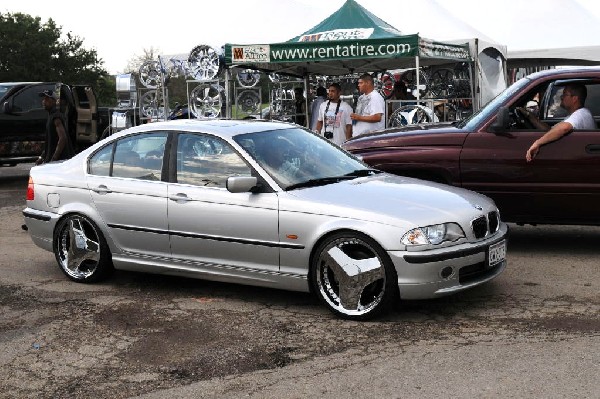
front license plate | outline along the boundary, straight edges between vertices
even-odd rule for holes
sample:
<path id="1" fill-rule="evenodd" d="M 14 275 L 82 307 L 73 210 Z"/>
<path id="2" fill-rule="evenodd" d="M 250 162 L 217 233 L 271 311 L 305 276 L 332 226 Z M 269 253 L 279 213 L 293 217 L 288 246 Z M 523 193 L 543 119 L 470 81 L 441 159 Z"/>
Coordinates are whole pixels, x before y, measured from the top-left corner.
<path id="1" fill-rule="evenodd" d="M 506 255 L 506 240 L 502 240 L 502 241 L 492 245 L 489 248 L 489 260 L 488 265 L 491 267 L 501 262 L 505 259 Z"/>

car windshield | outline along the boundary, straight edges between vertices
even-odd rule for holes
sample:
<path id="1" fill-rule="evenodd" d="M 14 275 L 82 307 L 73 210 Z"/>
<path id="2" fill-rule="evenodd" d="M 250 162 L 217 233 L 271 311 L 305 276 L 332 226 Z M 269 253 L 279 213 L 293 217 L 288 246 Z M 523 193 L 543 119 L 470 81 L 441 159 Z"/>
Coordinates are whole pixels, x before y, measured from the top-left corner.
<path id="1" fill-rule="evenodd" d="M 4 97 L 4 96 L 11 88 L 15 86 L 15 84 L 0 84 L 0 99 Z"/>
<path id="2" fill-rule="evenodd" d="M 302 129 L 296 128 L 268 131 L 238 135 L 233 139 L 285 190 L 290 190 L 305 187 L 329 184 L 379 172 L 371 169 L 356 158 L 321 137 Z"/>
<path id="3" fill-rule="evenodd" d="M 530 78 L 522 78 L 504 90 L 493 99 L 468 118 L 455 125 L 459 128 L 466 128 L 469 130 L 476 130 L 479 124 L 487 120 L 491 114 L 495 114 L 500 106 L 505 103 L 508 99 L 513 98 L 514 94 L 520 91 L 522 87 L 527 86 L 530 82 Z"/>

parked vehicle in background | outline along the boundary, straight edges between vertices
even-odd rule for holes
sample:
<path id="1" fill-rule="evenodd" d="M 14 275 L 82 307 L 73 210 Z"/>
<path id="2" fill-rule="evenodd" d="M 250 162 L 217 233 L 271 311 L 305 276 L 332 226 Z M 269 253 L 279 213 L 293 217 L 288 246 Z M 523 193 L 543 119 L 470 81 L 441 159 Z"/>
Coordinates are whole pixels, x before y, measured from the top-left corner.
<path id="1" fill-rule="evenodd" d="M 535 73 L 518 81 L 468 119 L 453 123 L 442 123 L 390 129 L 353 139 L 344 145 L 345 149 L 361 157 L 367 163 L 375 168 L 398 175 L 417 177 L 474 190 L 491 197 L 497 204 L 505 221 L 518 223 L 573 224 L 600 225 L 600 213 L 597 208 L 600 203 L 600 129 L 574 131 L 559 140 L 542 147 L 534 162 L 526 163 L 525 153 L 533 142 L 545 133 L 536 129 L 517 111 L 516 107 L 529 107 L 539 114 L 540 119 L 551 126 L 565 119 L 565 110 L 560 108 L 560 97 L 566 84 L 575 82 L 585 84 L 588 94 L 585 106 L 590 109 L 596 121 L 600 123 L 600 67 L 551 70 Z"/>
<path id="2" fill-rule="evenodd" d="M 11 83 L 0 83 L 0 165 L 14 165 L 18 163 L 33 162 L 42 153 L 46 136 L 46 129 L 47 113 L 42 106 L 41 99 L 38 94 L 45 90 L 55 90 L 56 82 L 13 82 Z M 109 123 L 109 108 L 98 108 L 96 101 L 96 96 L 91 86 L 81 85 L 69 86 L 62 83 L 60 91 L 60 109 L 66 116 L 68 134 L 75 149 L 83 149 L 98 141 L 102 133 Z"/>
<path id="3" fill-rule="evenodd" d="M 496 206 L 487 197 L 464 189 L 390 175 L 372 169 L 320 136 L 287 122 L 212 120 L 174 120 L 143 125 L 117 133 L 68 160 L 31 168 L 26 209 L 22 212 L 34 243 L 54 253 L 61 270 L 72 280 L 87 283 L 106 277 L 112 268 L 170 274 L 315 293 L 332 312 L 344 318 L 361 320 L 372 317 L 399 299 L 437 298 L 477 286 L 498 276 L 505 268 L 507 225 L 501 222 Z"/>

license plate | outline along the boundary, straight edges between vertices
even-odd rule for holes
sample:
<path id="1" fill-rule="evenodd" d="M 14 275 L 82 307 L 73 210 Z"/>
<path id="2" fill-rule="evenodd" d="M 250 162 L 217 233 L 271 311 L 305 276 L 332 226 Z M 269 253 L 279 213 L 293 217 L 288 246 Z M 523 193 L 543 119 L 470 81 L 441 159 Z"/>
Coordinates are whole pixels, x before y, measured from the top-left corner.
<path id="1" fill-rule="evenodd" d="M 491 267 L 501 262 L 505 259 L 506 255 L 506 241 L 504 240 L 495 244 L 494 244 L 489 247 L 489 260 L 488 265 Z"/>

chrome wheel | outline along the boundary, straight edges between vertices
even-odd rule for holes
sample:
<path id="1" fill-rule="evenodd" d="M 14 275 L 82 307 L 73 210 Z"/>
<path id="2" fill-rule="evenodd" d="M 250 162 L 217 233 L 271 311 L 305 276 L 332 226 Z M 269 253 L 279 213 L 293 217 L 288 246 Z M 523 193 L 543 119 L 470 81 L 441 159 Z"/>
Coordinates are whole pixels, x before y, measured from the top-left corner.
<path id="1" fill-rule="evenodd" d="M 195 87 L 190 94 L 189 102 L 191 111 L 196 118 L 215 118 L 220 117 L 222 105 L 222 92 L 223 90 L 221 86 L 216 84 L 202 84 Z"/>
<path id="2" fill-rule="evenodd" d="M 82 282 L 95 281 L 105 276 L 108 272 L 112 270 L 108 248 L 101 234 L 95 225 L 88 218 L 78 215 L 73 215 L 61 221 L 57 227 L 54 245 L 54 250 L 56 258 L 63 272 L 70 278 L 76 281 Z"/>
<path id="3" fill-rule="evenodd" d="M 390 116 L 388 120 L 388 127 L 396 127 L 426 123 L 430 123 L 434 121 L 433 113 L 430 109 L 419 105 L 405 105 L 395 110 Z"/>
<path id="4" fill-rule="evenodd" d="M 260 72 L 255 70 L 249 69 L 245 69 L 237 72 L 237 80 L 240 85 L 245 88 L 248 88 L 256 86 L 260 80 Z"/>
<path id="5" fill-rule="evenodd" d="M 375 84 L 375 89 L 381 94 L 384 99 L 388 99 L 392 95 L 394 87 L 395 82 L 395 78 L 392 72 L 386 71 L 382 73 L 378 73 L 374 82 Z"/>
<path id="6" fill-rule="evenodd" d="M 188 59 L 188 68 L 191 78 L 197 80 L 210 80 L 216 77 L 219 71 L 220 67 L 219 55 L 217 53 L 212 47 L 205 45 L 198 45 L 190 53 Z"/>
<path id="7" fill-rule="evenodd" d="M 152 90 L 145 93 L 141 98 L 139 102 L 140 104 L 140 112 L 143 117 L 149 118 L 153 120 L 162 119 L 165 117 L 165 108 L 163 103 L 162 94 L 161 90 Z"/>
<path id="8" fill-rule="evenodd" d="M 143 86 L 149 88 L 154 89 L 160 86 L 162 79 L 160 65 L 158 61 L 147 60 L 140 66 L 139 73 L 139 79 Z"/>
<path id="9" fill-rule="evenodd" d="M 395 292 L 395 273 L 384 251 L 372 240 L 367 237 L 357 233 L 341 233 L 335 235 L 319 246 L 316 252 L 311 273 L 311 279 L 315 291 L 331 311 L 345 318 L 354 319 L 364 319 L 372 317 L 388 305 Z"/>

